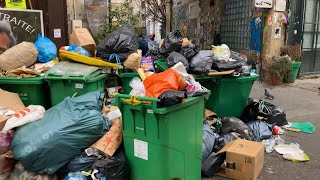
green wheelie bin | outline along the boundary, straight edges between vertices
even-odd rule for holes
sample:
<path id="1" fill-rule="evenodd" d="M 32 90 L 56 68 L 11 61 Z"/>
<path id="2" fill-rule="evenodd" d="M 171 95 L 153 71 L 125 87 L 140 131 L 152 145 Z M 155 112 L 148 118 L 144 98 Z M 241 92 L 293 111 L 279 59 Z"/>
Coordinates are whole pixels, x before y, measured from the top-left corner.
<path id="1" fill-rule="evenodd" d="M 123 124 L 123 138 L 125 154 L 129 163 L 131 171 L 131 180 L 140 180 L 144 179 L 161 180 L 179 179 L 188 180 L 196 180 L 201 179 L 202 140 L 202 133 L 205 104 L 205 96 L 189 98 L 184 103 L 164 108 L 157 108 L 157 99 L 142 97 L 137 97 L 134 100 L 130 95 L 117 94 L 113 104 L 118 106 L 122 112 Z"/>

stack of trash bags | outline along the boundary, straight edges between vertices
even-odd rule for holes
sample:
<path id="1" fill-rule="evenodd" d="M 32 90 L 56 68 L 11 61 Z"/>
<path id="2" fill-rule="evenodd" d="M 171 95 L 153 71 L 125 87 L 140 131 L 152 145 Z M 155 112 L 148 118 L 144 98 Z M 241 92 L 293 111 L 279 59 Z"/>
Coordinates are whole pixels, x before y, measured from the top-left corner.
<path id="1" fill-rule="evenodd" d="M 217 153 L 229 143 L 237 139 L 245 139 L 251 141 L 262 142 L 265 146 L 265 151 L 268 153 L 272 153 L 275 149 L 278 153 L 283 155 L 283 158 L 295 162 L 308 161 L 309 157 L 300 149 L 300 145 L 296 143 L 285 144 L 285 141 L 278 135 L 283 135 L 288 127 L 292 128 L 298 126 L 301 128 L 306 124 L 308 124 L 308 130 L 312 129 L 311 133 L 315 132 L 315 128 L 307 122 L 305 123 L 288 123 L 284 110 L 280 107 L 266 101 L 262 99 L 258 100 L 249 99 L 246 107 L 241 118 L 229 117 L 220 118 L 215 115 L 207 116 L 204 122 L 203 127 L 202 165 L 202 172 L 205 176 L 212 177 L 218 170 L 225 161 L 226 157 L 226 153 Z"/>
<path id="2" fill-rule="evenodd" d="M 18 44 L 13 46 L 5 51 L 0 55 L 0 76 L 26 78 L 39 76 L 43 74 L 57 63 L 57 48 L 55 44 L 49 39 L 45 37 L 39 35 L 37 40 L 35 43 L 29 42 L 22 42 Z"/>
<path id="3" fill-rule="evenodd" d="M 185 37 L 184 39 L 179 31 L 170 32 L 160 43 L 160 44 L 145 37 L 141 37 L 138 39 L 135 35 L 133 27 L 129 24 L 126 24 L 115 31 L 111 33 L 98 45 L 96 56 L 105 61 L 121 64 L 123 65 L 125 69 L 137 72 L 141 67 L 145 72 L 154 73 L 156 68 L 154 68 L 156 60 L 165 60 L 168 68 L 170 68 L 180 62 L 184 65 L 189 74 L 198 74 L 207 75 L 211 72 L 219 72 L 228 71 L 235 76 L 251 76 L 250 71 L 253 67 L 248 62 L 246 56 L 230 50 L 227 45 L 216 46 L 211 50 L 201 50 Z M 146 58 L 150 59 L 148 63 L 142 61 Z"/>
<path id="4" fill-rule="evenodd" d="M 22 103 L 16 104 L 10 109 L 1 109 L 0 119 L 6 119 L 0 135 L 0 159 L 3 165 L 0 169 L 0 175 L 5 179 L 35 179 L 39 178 L 54 179 L 127 179 L 129 168 L 121 146 L 122 140 L 122 115 L 118 107 L 111 106 L 105 99 L 105 93 L 99 92 L 93 92 L 74 98 L 67 98 L 57 105 L 46 111 L 42 106 L 29 106 L 25 108 Z M 1 108 L 7 105 L 0 103 Z M 6 92 L 8 95 L 13 93 Z"/>

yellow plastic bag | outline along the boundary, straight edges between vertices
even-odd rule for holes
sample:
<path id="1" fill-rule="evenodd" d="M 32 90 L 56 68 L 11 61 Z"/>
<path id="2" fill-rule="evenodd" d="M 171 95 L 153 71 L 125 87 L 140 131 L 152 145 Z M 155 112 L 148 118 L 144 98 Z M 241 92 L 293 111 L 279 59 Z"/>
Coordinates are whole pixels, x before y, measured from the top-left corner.
<path id="1" fill-rule="evenodd" d="M 59 52 L 61 60 L 71 60 L 85 64 L 95 66 L 104 67 L 121 68 L 122 68 L 122 66 L 115 63 L 106 62 L 102 60 L 101 59 L 84 56 L 76 53 L 70 52 L 64 50 L 60 50 Z"/>

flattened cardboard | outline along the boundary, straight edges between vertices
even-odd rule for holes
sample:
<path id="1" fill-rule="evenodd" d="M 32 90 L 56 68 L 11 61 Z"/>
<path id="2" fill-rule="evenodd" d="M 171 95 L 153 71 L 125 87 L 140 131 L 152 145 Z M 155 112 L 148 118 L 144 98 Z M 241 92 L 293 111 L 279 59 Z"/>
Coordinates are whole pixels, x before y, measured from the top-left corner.
<path id="1" fill-rule="evenodd" d="M 216 174 L 217 175 L 233 179 L 240 180 L 256 180 L 258 177 L 263 167 L 264 159 L 264 145 L 261 143 L 250 141 L 238 139 L 226 145 L 222 150 L 217 153 L 218 154 L 225 152 L 227 153 L 226 158 L 225 164 L 220 168 Z"/>
<path id="2" fill-rule="evenodd" d="M 122 119 L 120 118 L 115 120 L 114 120 L 111 127 L 107 133 L 95 143 L 90 147 L 92 147 L 98 149 L 106 154 L 110 156 L 114 156 L 113 155 L 117 149 L 118 149 L 122 142 L 122 133 L 123 135 L 122 126 Z M 104 100 L 104 105 L 102 111 L 102 112 L 104 115 L 108 114 L 108 113 L 119 109 L 118 107 L 114 106 L 105 106 L 106 100 Z"/>
<path id="3" fill-rule="evenodd" d="M 95 54 L 96 44 L 92 36 L 88 30 L 89 29 L 83 28 L 76 28 L 72 33 L 70 36 L 69 44 L 75 44 L 81 46 L 85 49 L 90 53 L 92 57 L 95 57 Z"/>
<path id="4" fill-rule="evenodd" d="M 229 75 L 235 72 L 235 70 L 224 71 L 220 72 L 212 70 L 213 71 L 210 71 L 208 75 L 211 76 L 228 75 Z"/>
<path id="5" fill-rule="evenodd" d="M 15 111 L 19 111 L 25 107 L 20 98 L 18 94 L 9 92 L 4 90 L 0 89 L 0 99 L 1 99 L 0 103 L 0 107 L 2 107 Z"/>

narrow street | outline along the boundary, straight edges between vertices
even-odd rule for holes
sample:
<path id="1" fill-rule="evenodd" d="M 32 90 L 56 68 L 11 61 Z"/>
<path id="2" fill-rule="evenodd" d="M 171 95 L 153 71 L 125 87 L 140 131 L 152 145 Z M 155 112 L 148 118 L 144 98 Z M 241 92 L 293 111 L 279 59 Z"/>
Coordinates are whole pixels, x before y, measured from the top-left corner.
<path id="1" fill-rule="evenodd" d="M 274 151 L 273 153 L 269 154 L 265 153 L 265 161 L 263 169 L 258 180 L 266 180 L 289 179 L 287 178 L 293 179 L 314 180 L 318 179 L 320 164 L 320 152 L 319 145 L 320 131 L 319 133 L 320 125 L 319 117 L 320 119 L 320 94 L 319 96 L 320 79 L 306 79 L 302 80 L 298 80 L 293 84 L 274 87 L 256 82 L 252 90 L 251 95 L 252 98 L 260 99 L 264 97 L 264 89 L 268 89 L 275 98 L 276 99 L 270 102 L 280 106 L 286 111 L 287 117 L 289 122 L 303 122 L 308 121 L 312 123 L 317 129 L 316 133 L 312 134 L 297 133 L 288 131 L 281 137 L 288 143 L 293 142 L 297 142 L 310 158 L 310 162 L 304 162 L 296 163 L 289 161 L 283 159 L 281 155 Z M 212 178 L 203 178 L 203 180 L 209 180 L 213 179 L 221 180 L 225 180 L 226 178 L 216 176 Z"/>

